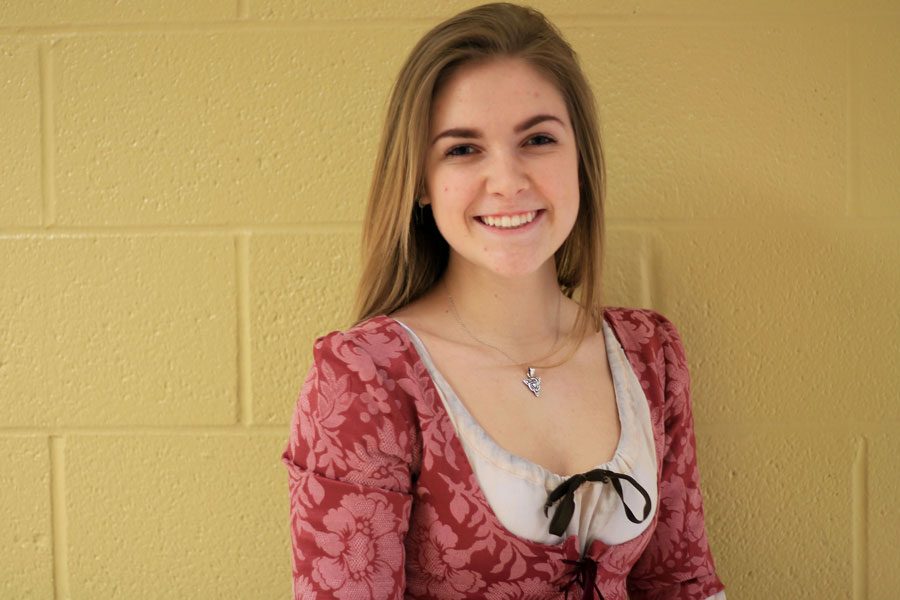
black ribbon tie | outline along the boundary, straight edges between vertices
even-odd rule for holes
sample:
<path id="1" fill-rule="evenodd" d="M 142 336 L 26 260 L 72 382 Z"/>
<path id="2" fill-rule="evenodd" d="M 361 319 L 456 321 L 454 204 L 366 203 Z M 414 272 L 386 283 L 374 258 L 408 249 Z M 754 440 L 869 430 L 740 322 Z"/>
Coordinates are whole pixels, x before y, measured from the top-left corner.
<path id="1" fill-rule="evenodd" d="M 598 468 L 582 474 L 573 475 L 551 491 L 544 506 L 544 514 L 548 517 L 548 511 L 553 504 L 560 501 L 551 520 L 549 527 L 550 533 L 557 536 L 562 536 L 566 530 L 574 513 L 575 504 L 574 495 L 579 486 L 588 481 L 605 483 L 611 482 L 622 503 L 627 518 L 633 523 L 641 523 L 648 517 L 651 507 L 651 502 L 649 494 L 635 479 L 628 475 Z M 644 500 L 643 516 L 638 519 L 626 503 L 623 494 L 622 481 L 628 482 L 640 493 Z"/>

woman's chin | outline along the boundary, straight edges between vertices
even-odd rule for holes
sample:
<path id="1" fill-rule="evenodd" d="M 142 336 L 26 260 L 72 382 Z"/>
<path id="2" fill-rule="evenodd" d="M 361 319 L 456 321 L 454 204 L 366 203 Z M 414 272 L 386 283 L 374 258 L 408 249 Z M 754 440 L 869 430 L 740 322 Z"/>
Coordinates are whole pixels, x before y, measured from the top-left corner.
<path id="1" fill-rule="evenodd" d="M 552 257 L 545 261 L 533 260 L 527 260 L 515 261 L 509 260 L 495 263 L 485 266 L 484 269 L 489 272 L 491 276 L 501 280 L 507 280 L 511 282 L 520 282 L 524 279 L 549 275 L 551 272 L 555 278 L 555 265 Z"/>

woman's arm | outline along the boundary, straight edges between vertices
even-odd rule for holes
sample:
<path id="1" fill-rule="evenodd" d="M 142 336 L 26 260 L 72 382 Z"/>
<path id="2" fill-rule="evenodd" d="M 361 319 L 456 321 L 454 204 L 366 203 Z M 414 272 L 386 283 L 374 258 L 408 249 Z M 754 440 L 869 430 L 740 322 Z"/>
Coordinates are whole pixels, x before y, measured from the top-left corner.
<path id="1" fill-rule="evenodd" d="M 637 600 L 702 600 L 710 597 L 723 599 L 724 595 L 716 596 L 724 587 L 716 575 L 714 563 L 707 540 L 695 448 L 695 441 L 690 393 L 690 379 L 682 341 L 675 327 L 664 316 L 653 314 L 659 322 L 657 330 L 661 338 L 665 367 L 665 427 L 664 454 L 659 492 L 659 514 L 657 527 L 646 549 L 633 568 L 628 581 L 629 596 Z"/>
<path id="2" fill-rule="evenodd" d="M 369 347 L 360 347 L 351 335 L 335 332 L 316 341 L 313 364 L 303 385 L 292 420 L 290 438 L 282 457 L 289 475 L 294 598 L 330 597 L 344 599 L 367 598 L 403 598 L 404 589 L 404 538 L 409 526 L 411 468 L 418 444 L 414 421 L 401 389 L 387 376 L 387 370 L 373 360 Z"/>

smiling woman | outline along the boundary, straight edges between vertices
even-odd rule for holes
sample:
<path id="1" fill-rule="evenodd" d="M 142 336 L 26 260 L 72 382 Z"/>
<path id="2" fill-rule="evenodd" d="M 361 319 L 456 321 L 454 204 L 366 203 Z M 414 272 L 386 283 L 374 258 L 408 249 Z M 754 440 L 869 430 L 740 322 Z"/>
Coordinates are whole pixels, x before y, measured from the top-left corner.
<path id="1" fill-rule="evenodd" d="M 488 4 L 462 13 L 436 26 L 416 45 L 401 71 L 391 96 L 364 223 L 364 267 L 359 289 L 357 325 L 316 339 L 313 365 L 300 393 L 284 458 L 290 477 L 295 598 L 472 598 L 724 598 L 706 537 L 696 460 L 687 365 L 678 331 L 665 317 L 651 310 L 602 307 L 599 300 L 603 219 L 604 169 L 593 96 L 570 46 L 540 12 L 509 4 Z"/>
<path id="2" fill-rule="evenodd" d="M 522 280 L 537 276 L 546 281 L 556 281 L 555 267 L 551 259 L 569 235 L 577 218 L 579 201 L 577 149 L 565 102 L 553 83 L 522 58 L 504 57 L 467 62 L 455 68 L 435 94 L 431 122 L 433 141 L 426 154 L 425 182 L 420 204 L 430 204 L 436 226 L 449 247 L 449 264 L 444 283 L 450 289 L 459 289 L 459 281 L 498 276 Z"/>

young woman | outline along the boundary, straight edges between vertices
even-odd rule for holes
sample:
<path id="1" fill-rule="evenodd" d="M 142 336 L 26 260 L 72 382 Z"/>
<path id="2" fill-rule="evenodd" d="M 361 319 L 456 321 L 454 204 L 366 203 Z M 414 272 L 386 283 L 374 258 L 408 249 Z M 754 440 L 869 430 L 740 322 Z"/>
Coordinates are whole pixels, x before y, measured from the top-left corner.
<path id="1" fill-rule="evenodd" d="M 678 332 L 668 320 L 651 310 L 602 307 L 599 301 L 604 171 L 593 97 L 572 49 L 540 12 L 508 4 L 490 4 L 466 11 L 433 28 L 413 49 L 393 89 L 365 219 L 363 268 L 356 326 L 318 338 L 314 347 L 314 363 L 300 393 L 284 458 L 290 474 L 294 598 L 539 599 L 564 598 L 725 598 L 707 543 L 695 456 L 687 365 Z"/>

